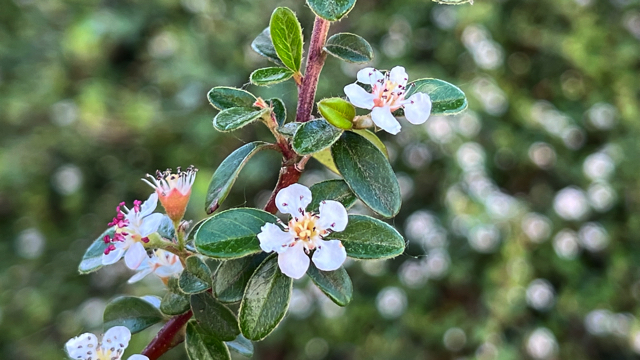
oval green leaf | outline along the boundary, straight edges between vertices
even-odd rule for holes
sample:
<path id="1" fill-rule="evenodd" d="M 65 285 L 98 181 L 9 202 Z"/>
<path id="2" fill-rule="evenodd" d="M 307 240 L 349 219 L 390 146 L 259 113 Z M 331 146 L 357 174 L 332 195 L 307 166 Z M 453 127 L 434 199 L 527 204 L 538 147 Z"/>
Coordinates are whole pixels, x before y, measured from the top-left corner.
<path id="1" fill-rule="evenodd" d="M 179 286 L 182 291 L 187 294 L 194 294 L 206 291 L 211 288 L 212 275 L 209 266 L 197 256 L 191 256 L 186 259 L 186 265 L 179 279 Z"/>
<path id="2" fill-rule="evenodd" d="M 297 130 L 303 123 L 295 122 L 291 122 L 281 126 L 278 128 L 278 132 L 286 136 L 293 136 Z"/>
<path id="3" fill-rule="evenodd" d="M 351 11 L 351 9 L 355 6 L 356 0 L 307 0 L 307 3 L 316 15 L 325 19 L 329 21 L 337 21 L 339 20 Z"/>
<path id="4" fill-rule="evenodd" d="M 353 293 L 353 287 L 352 282 L 346 270 L 342 267 L 334 271 L 322 271 L 316 268 L 312 262 L 309 267 L 307 274 L 318 288 L 335 303 L 340 306 L 346 306 L 351 301 Z"/>
<path id="5" fill-rule="evenodd" d="M 256 341 L 264 339 L 269 334 L 276 328 L 285 315 L 291 298 L 293 280 L 281 272 L 278 265 L 277 254 L 273 254 L 266 259 L 257 269 L 249 281 L 240 308 L 239 315 L 240 327 L 243 335 L 248 339 Z"/>
<path id="6" fill-rule="evenodd" d="M 257 99 L 253 94 L 241 89 L 230 87 L 213 87 L 208 93 L 208 99 L 212 106 L 219 110 L 224 110 L 236 107 L 247 107 L 251 108 Z"/>
<path id="7" fill-rule="evenodd" d="M 292 140 L 292 146 L 295 152 L 301 155 L 306 155 L 315 153 L 331 146 L 339 138 L 343 131 L 330 124 L 324 119 L 317 119 L 302 124 L 296 131 Z"/>
<path id="8" fill-rule="evenodd" d="M 314 159 L 315 159 L 336 174 L 340 175 L 340 173 L 336 167 L 331 153 L 331 149 L 326 149 L 312 155 Z M 385 157 L 389 158 L 388 153 L 386 147 L 382 141 L 372 132 L 366 129 L 352 129 L 352 131 L 364 137 L 374 144 L 379 149 L 384 153 Z M 294 124 L 300 124 L 298 123 L 291 123 Z"/>
<path id="9" fill-rule="evenodd" d="M 342 203 L 347 210 L 356 202 L 357 198 L 343 179 L 332 179 L 317 183 L 310 187 L 312 194 L 312 202 L 308 205 L 306 210 L 310 212 L 318 212 L 320 203 L 325 200 L 333 200 Z"/>
<path id="10" fill-rule="evenodd" d="M 191 320 L 187 323 L 186 332 L 185 347 L 190 360 L 232 360 L 227 346 L 222 341 L 204 331 L 200 327 L 195 320 Z"/>
<path id="11" fill-rule="evenodd" d="M 398 231 L 383 221 L 371 217 L 360 215 L 349 215 L 349 220 L 346 229 L 341 232 L 331 233 L 326 239 L 337 239 L 341 241 L 349 257 L 360 259 L 383 259 L 395 257 L 403 253 L 405 248 L 405 241 Z"/>
<path id="12" fill-rule="evenodd" d="M 228 156 L 219 166 L 214 173 L 209 185 L 206 198 L 206 211 L 209 215 L 219 208 L 220 204 L 225 200 L 242 169 L 251 157 L 261 150 L 267 148 L 270 144 L 263 142 L 251 142 L 237 149 Z M 189 235 L 194 234 L 195 226 Z"/>
<path id="13" fill-rule="evenodd" d="M 218 131 L 227 132 L 241 128 L 258 119 L 264 114 L 270 110 L 268 109 L 261 109 L 257 110 L 249 107 L 235 107 L 233 108 L 225 109 L 216 115 L 213 120 L 213 125 Z"/>
<path id="14" fill-rule="evenodd" d="M 231 303 L 240 301 L 244 293 L 247 283 L 257 268 L 264 260 L 267 256 L 267 253 L 262 252 L 257 254 L 238 259 L 224 261 L 216 271 L 213 281 L 213 291 L 217 299 L 225 303 Z"/>
<path id="15" fill-rule="evenodd" d="M 385 217 L 393 217 L 399 212 L 401 204 L 401 197 L 400 188 L 394 172 L 384 154 L 372 143 L 360 135 L 347 131 L 341 137 L 332 147 L 331 151 L 336 167 L 356 196 L 375 212 Z"/>
<path id="16" fill-rule="evenodd" d="M 272 98 L 265 101 L 270 104 L 273 113 L 279 126 L 283 126 L 286 122 L 287 118 L 286 106 L 282 100 L 278 98 Z"/>
<path id="17" fill-rule="evenodd" d="M 226 342 L 227 347 L 232 350 L 243 356 L 248 357 L 252 357 L 254 352 L 254 347 L 251 341 L 247 339 L 241 334 L 233 341 Z"/>
<path id="18" fill-rule="evenodd" d="M 125 326 L 133 333 L 139 332 L 163 320 L 163 316 L 159 309 L 150 303 L 140 298 L 134 297 L 121 297 L 115 299 L 106 306 L 103 316 L 104 328 L 106 330 L 114 326 Z"/>
<path id="19" fill-rule="evenodd" d="M 267 212 L 261 210 L 250 208 L 237 208 L 221 212 L 207 219 L 198 229 L 195 235 L 195 245 L 197 250 L 202 254 L 210 257 L 227 259 L 238 258 L 262 251 L 259 245 L 257 234 L 261 232 L 261 227 L 268 222 L 276 223 L 278 218 Z"/>
<path id="20" fill-rule="evenodd" d="M 345 129 L 349 129 L 353 126 L 352 122 L 356 115 L 355 107 L 347 101 L 341 98 L 328 98 L 322 100 L 317 104 L 318 110 L 327 121 L 338 128 Z"/>
<path id="21" fill-rule="evenodd" d="M 201 329 L 221 340 L 226 341 L 233 341 L 240 333 L 236 317 L 231 310 L 219 302 L 209 293 L 205 293 L 197 294 L 191 296 L 191 307 L 195 318 Z"/>
<path id="22" fill-rule="evenodd" d="M 373 50 L 370 44 L 363 38 L 357 35 L 349 33 L 339 33 L 330 37 L 325 44 L 324 49 L 326 52 L 344 61 L 354 63 L 363 63 L 370 62 L 373 58 Z"/>
<path id="23" fill-rule="evenodd" d="M 251 45 L 252 49 L 269 60 L 275 63 L 280 66 L 284 66 L 278 57 L 278 56 L 272 41 L 269 27 L 267 27 L 254 39 Z"/>
<path id="24" fill-rule="evenodd" d="M 407 99 L 412 95 L 419 92 L 428 94 L 432 103 L 431 115 L 454 115 L 459 113 L 466 109 L 468 105 L 466 96 L 463 91 L 456 86 L 442 80 L 429 78 L 415 80 L 407 85 L 408 90 L 406 96 Z"/>
<path id="25" fill-rule="evenodd" d="M 102 267 L 102 256 L 108 244 L 104 242 L 104 237 L 107 236 L 112 237 L 115 233 L 115 227 L 106 230 L 94 241 L 86 251 L 78 267 L 79 274 L 87 274 L 96 271 Z"/>
<path id="26" fill-rule="evenodd" d="M 190 307 L 189 297 L 180 290 L 178 283 L 178 278 L 173 277 L 168 280 L 167 286 L 168 290 L 161 302 L 160 307 L 161 312 L 167 315 L 177 315 L 182 314 L 188 311 Z"/>
<path id="27" fill-rule="evenodd" d="M 301 26 L 296 17 L 295 13 L 291 10 L 285 7 L 277 7 L 274 11 L 271 17 L 269 29 L 274 48 L 279 58 L 283 64 L 294 72 L 298 72 L 301 67 L 303 44 L 303 39 Z"/>
<path id="28" fill-rule="evenodd" d="M 281 67 L 270 67 L 258 69 L 251 73 L 250 78 L 251 83 L 255 85 L 262 86 L 266 86 L 276 84 L 287 80 L 293 76 L 294 72 L 289 69 Z"/>

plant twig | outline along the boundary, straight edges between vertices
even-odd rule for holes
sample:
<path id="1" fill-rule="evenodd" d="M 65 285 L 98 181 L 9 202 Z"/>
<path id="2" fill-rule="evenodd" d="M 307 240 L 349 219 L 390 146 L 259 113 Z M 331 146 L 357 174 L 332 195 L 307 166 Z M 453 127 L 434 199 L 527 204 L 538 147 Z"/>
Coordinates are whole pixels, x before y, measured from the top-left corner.
<path id="1" fill-rule="evenodd" d="M 141 354 L 147 356 L 151 360 L 157 360 L 162 355 L 183 341 L 184 338 L 176 336 L 181 330 L 192 316 L 192 312 L 188 310 L 188 312 L 174 317 L 169 320 L 158 333 L 148 346 L 143 351 Z"/>

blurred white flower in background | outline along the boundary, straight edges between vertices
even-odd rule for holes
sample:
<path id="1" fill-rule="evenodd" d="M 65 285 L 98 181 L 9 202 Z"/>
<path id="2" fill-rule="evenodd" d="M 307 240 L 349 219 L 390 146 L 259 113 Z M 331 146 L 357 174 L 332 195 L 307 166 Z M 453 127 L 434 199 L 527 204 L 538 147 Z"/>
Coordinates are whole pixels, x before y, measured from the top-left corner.
<path id="1" fill-rule="evenodd" d="M 587 215 L 589 211 L 589 203 L 584 191 L 574 186 L 570 186 L 559 191 L 554 198 L 553 206 L 556 213 L 565 220 L 583 220 Z"/>
<path id="2" fill-rule="evenodd" d="M 402 289 L 395 287 L 386 287 L 380 291 L 376 299 L 376 306 L 379 312 L 384 318 L 391 319 L 397 318 L 405 312 L 407 305 L 407 298 L 406 294 Z"/>
<path id="3" fill-rule="evenodd" d="M 531 282 L 527 288 L 526 293 L 526 299 L 528 304 L 533 308 L 540 311 L 544 311 L 550 309 L 554 305 L 555 301 L 555 293 L 553 287 L 547 280 L 543 279 L 536 279 Z"/>
<path id="4" fill-rule="evenodd" d="M 536 360 L 540 360 L 549 359 L 557 355 L 558 349 L 558 344 L 556 339 L 552 332 L 548 329 L 543 327 L 538 328 L 530 334 L 527 340 L 526 348 L 529 355 Z"/>

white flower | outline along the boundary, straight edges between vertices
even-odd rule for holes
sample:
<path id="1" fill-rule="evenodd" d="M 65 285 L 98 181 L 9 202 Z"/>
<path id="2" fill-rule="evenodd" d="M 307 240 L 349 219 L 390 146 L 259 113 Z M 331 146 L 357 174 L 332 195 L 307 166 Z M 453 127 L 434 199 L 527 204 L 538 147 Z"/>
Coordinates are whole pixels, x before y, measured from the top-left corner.
<path id="1" fill-rule="evenodd" d="M 125 264 L 131 269 L 137 269 L 148 257 L 145 249 L 142 243 L 148 242 L 148 236 L 156 232 L 160 225 L 164 215 L 157 213 L 152 213 L 157 206 L 158 196 L 156 193 L 152 193 L 147 200 L 143 203 L 138 200 L 134 201 L 134 207 L 130 210 L 122 203 L 116 208 L 117 214 L 109 226 L 115 226 L 116 231 L 113 237 L 105 236 L 104 241 L 109 244 L 102 257 L 102 265 L 108 265 L 113 264 L 119 260 L 124 256 Z M 124 207 L 124 212 L 120 209 Z"/>
<path id="2" fill-rule="evenodd" d="M 129 329 L 123 326 L 117 326 L 109 329 L 104 335 L 100 343 L 97 337 L 91 333 L 85 333 L 69 340 L 65 346 L 67 354 L 71 359 L 88 360 L 120 360 L 131 339 L 131 333 Z M 149 360 L 147 356 L 137 354 L 129 357 L 128 360 Z"/>
<path id="3" fill-rule="evenodd" d="M 357 107 L 372 110 L 371 118 L 377 126 L 394 135 L 400 132 L 401 126 L 391 112 L 403 107 L 406 119 L 413 124 L 422 124 L 429 118 L 432 105 L 429 95 L 422 93 L 416 93 L 405 99 L 408 76 L 403 67 L 397 66 L 385 74 L 371 67 L 360 70 L 357 74 L 357 81 L 363 84 L 372 85 L 371 94 L 355 83 L 348 85 L 343 89 L 350 102 Z"/>
<path id="4" fill-rule="evenodd" d="M 171 276 L 180 274 L 183 270 L 183 267 L 179 257 L 171 252 L 160 249 L 156 249 L 151 257 L 142 263 L 137 269 L 137 273 L 129 279 L 128 283 L 134 283 L 142 279 L 152 273 L 156 274 L 159 277 L 166 283 Z"/>
<path id="5" fill-rule="evenodd" d="M 346 227 L 348 220 L 347 212 L 343 205 L 337 201 L 327 200 L 322 202 L 319 207 L 319 214 L 306 213 L 305 209 L 312 199 L 311 191 L 305 186 L 298 184 L 294 184 L 278 192 L 276 199 L 276 204 L 281 213 L 289 213 L 292 217 L 284 231 L 277 224 L 267 223 L 261 228 L 262 232 L 258 234 L 261 248 L 266 252 L 278 252 L 278 263 L 281 270 L 285 275 L 295 279 L 301 278 L 306 272 L 309 266 L 309 253 L 314 250 L 312 259 L 317 268 L 323 271 L 332 271 L 338 269 L 346 259 L 346 251 L 339 240 L 322 240 L 325 236 L 334 231 L 343 231 Z"/>

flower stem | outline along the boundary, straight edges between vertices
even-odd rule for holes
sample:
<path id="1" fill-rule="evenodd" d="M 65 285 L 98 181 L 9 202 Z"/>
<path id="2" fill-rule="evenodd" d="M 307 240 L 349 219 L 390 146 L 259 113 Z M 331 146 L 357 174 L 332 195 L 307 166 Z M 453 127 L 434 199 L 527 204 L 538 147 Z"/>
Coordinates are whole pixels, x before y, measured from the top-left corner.
<path id="1" fill-rule="evenodd" d="M 319 76 L 324 64 L 327 55 L 323 49 L 331 22 L 316 16 L 312 33 L 307 60 L 305 72 L 302 82 L 299 88 L 298 107 L 297 106 L 296 122 L 306 122 L 310 120 L 314 104 L 315 97 Z"/>
<path id="2" fill-rule="evenodd" d="M 192 316 L 192 312 L 188 310 L 188 312 L 170 319 L 163 327 L 147 347 L 143 350 L 142 355 L 146 356 L 151 360 L 157 360 L 162 355 L 183 341 L 184 337 L 175 337 L 181 330 Z"/>

